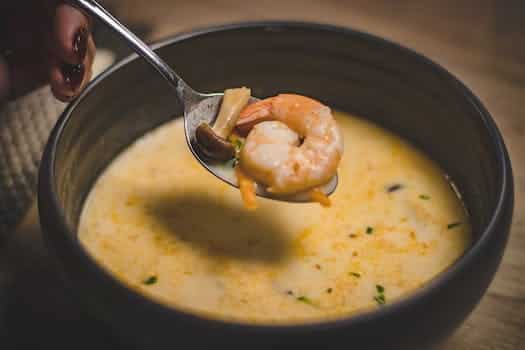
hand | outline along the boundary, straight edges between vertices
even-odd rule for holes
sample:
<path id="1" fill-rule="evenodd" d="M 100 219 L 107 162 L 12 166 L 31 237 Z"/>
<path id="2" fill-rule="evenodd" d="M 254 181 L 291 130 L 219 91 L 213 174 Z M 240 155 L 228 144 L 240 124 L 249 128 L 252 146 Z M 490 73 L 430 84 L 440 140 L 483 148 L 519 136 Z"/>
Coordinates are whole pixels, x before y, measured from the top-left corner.
<path id="1" fill-rule="evenodd" d="M 8 64 L 7 69 L 0 67 L 0 76 L 3 71 L 7 71 L 8 79 L 0 77 L 0 83 L 8 84 L 12 97 L 23 95 L 39 85 L 49 83 L 54 96 L 61 101 L 67 102 L 74 98 L 83 88 L 91 77 L 91 71 L 96 49 L 91 33 L 91 26 L 88 17 L 79 10 L 59 0 L 1 0 L 6 2 L 0 6 L 5 27 L 0 34 L 0 49 L 8 52 L 7 57 Z"/>

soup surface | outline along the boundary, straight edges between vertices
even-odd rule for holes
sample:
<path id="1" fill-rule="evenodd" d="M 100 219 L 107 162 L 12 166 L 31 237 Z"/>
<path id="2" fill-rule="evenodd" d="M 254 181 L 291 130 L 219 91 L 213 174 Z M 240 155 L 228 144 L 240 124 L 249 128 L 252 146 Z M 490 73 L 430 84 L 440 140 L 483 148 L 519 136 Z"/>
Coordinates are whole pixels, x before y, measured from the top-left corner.
<path id="1" fill-rule="evenodd" d="M 258 198 L 259 208 L 255 211 L 245 211 L 238 190 L 218 180 L 198 164 L 186 146 L 181 119 L 165 124 L 138 140 L 117 158 L 100 177 L 87 199 L 80 221 L 79 239 L 89 252 L 120 280 L 157 301 L 208 317 L 260 323 L 298 323 L 345 316 L 372 307 L 380 307 L 421 286 L 456 260 L 470 243 L 470 228 L 462 205 L 439 167 L 403 140 L 364 120 L 340 113 L 335 114 L 345 138 L 345 152 L 339 168 L 339 186 L 332 197 L 332 207 L 324 208 L 317 204 L 294 204 Z"/>

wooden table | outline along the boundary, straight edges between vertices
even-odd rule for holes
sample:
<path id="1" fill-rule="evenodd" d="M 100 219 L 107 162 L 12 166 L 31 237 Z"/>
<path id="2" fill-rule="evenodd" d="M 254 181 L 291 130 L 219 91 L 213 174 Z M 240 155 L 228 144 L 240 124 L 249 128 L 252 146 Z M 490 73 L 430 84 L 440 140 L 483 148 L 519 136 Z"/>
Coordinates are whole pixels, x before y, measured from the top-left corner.
<path id="1" fill-rule="evenodd" d="M 323 22 L 353 27 L 382 36 L 419 51 L 441 64 L 467 84 L 480 98 L 494 117 L 503 134 L 513 162 L 516 186 L 516 208 L 510 240 L 500 269 L 483 300 L 459 330 L 443 344 L 442 349 L 464 350 L 468 349 L 495 350 L 525 349 L 525 215 L 523 198 L 525 190 L 525 114 L 520 108 L 520 99 L 525 98 L 525 2 L 521 0 L 475 0 L 469 1 L 439 0 L 373 1 L 317 0 L 298 0 L 282 1 L 260 0 L 253 2 L 233 0 L 214 1 L 210 0 L 181 1 L 165 0 L 114 0 L 104 2 L 148 40 L 153 40 L 199 26 L 248 20 L 289 19 Z M 9 279 L 7 325 L 11 339 L 23 339 L 22 344 L 38 344 L 42 347 L 66 345 L 76 348 L 114 348 L 109 337 L 94 324 L 81 318 L 59 283 L 49 255 L 42 244 L 34 207 L 9 241 L 7 255 L 0 256 L 0 262 L 6 262 Z M 81 337 L 80 343 L 74 341 Z"/>

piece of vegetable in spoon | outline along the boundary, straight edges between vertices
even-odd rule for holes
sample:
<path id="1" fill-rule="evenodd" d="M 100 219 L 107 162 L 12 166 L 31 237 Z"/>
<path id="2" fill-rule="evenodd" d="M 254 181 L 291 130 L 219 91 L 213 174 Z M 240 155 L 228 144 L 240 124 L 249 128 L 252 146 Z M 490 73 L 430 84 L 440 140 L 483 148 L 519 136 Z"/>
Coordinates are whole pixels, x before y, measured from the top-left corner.
<path id="1" fill-rule="evenodd" d="M 217 135 L 213 130 L 207 123 L 202 123 L 196 130 L 196 138 L 199 146 L 203 153 L 207 156 L 214 159 L 224 161 L 231 159 L 235 156 L 236 151 L 234 146 L 228 141 Z"/>
<path id="2" fill-rule="evenodd" d="M 238 181 L 242 199 L 245 207 L 250 210 L 253 210 L 257 208 L 256 193 L 255 182 L 244 174 L 240 167 L 236 165 L 235 171 Z"/>
<path id="3" fill-rule="evenodd" d="M 223 161 L 231 159 L 235 156 L 235 148 L 228 139 L 238 120 L 240 112 L 247 104 L 251 95 L 251 89 L 244 87 L 225 90 L 219 113 L 212 127 L 205 123 L 199 125 L 196 131 L 196 138 L 200 148 L 206 156 L 214 159 Z"/>
<path id="4" fill-rule="evenodd" d="M 312 201 L 320 203 L 323 207 L 329 207 L 331 206 L 331 202 L 329 197 L 318 188 L 315 188 L 310 191 L 310 196 Z"/>

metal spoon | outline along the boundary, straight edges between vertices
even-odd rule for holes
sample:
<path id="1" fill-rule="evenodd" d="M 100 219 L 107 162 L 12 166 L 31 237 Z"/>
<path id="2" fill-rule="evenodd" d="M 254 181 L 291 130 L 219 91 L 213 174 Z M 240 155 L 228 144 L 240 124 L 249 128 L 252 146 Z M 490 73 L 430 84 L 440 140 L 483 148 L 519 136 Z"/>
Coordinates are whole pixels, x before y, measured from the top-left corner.
<path id="1" fill-rule="evenodd" d="M 185 132 L 187 143 L 192 153 L 201 164 L 205 168 L 218 178 L 233 186 L 238 187 L 237 179 L 231 166 L 215 162 L 202 155 L 198 149 L 195 134 L 197 128 L 203 121 L 212 125 L 218 113 L 223 93 L 204 94 L 196 91 L 192 88 L 163 60 L 146 44 L 122 24 L 102 6 L 94 0 L 74 0 L 74 4 L 105 24 L 121 36 L 134 51 L 142 57 L 166 79 L 175 89 L 177 97 L 184 108 L 184 116 Z M 265 191 L 262 186 L 257 186 L 257 195 L 268 198 L 292 202 L 308 202 L 311 198 L 306 194 L 295 194 L 287 197 L 273 195 Z M 328 183 L 320 188 L 327 195 L 332 194 L 336 189 L 338 181 L 337 174 Z M 258 101 L 253 97 L 250 102 Z"/>

